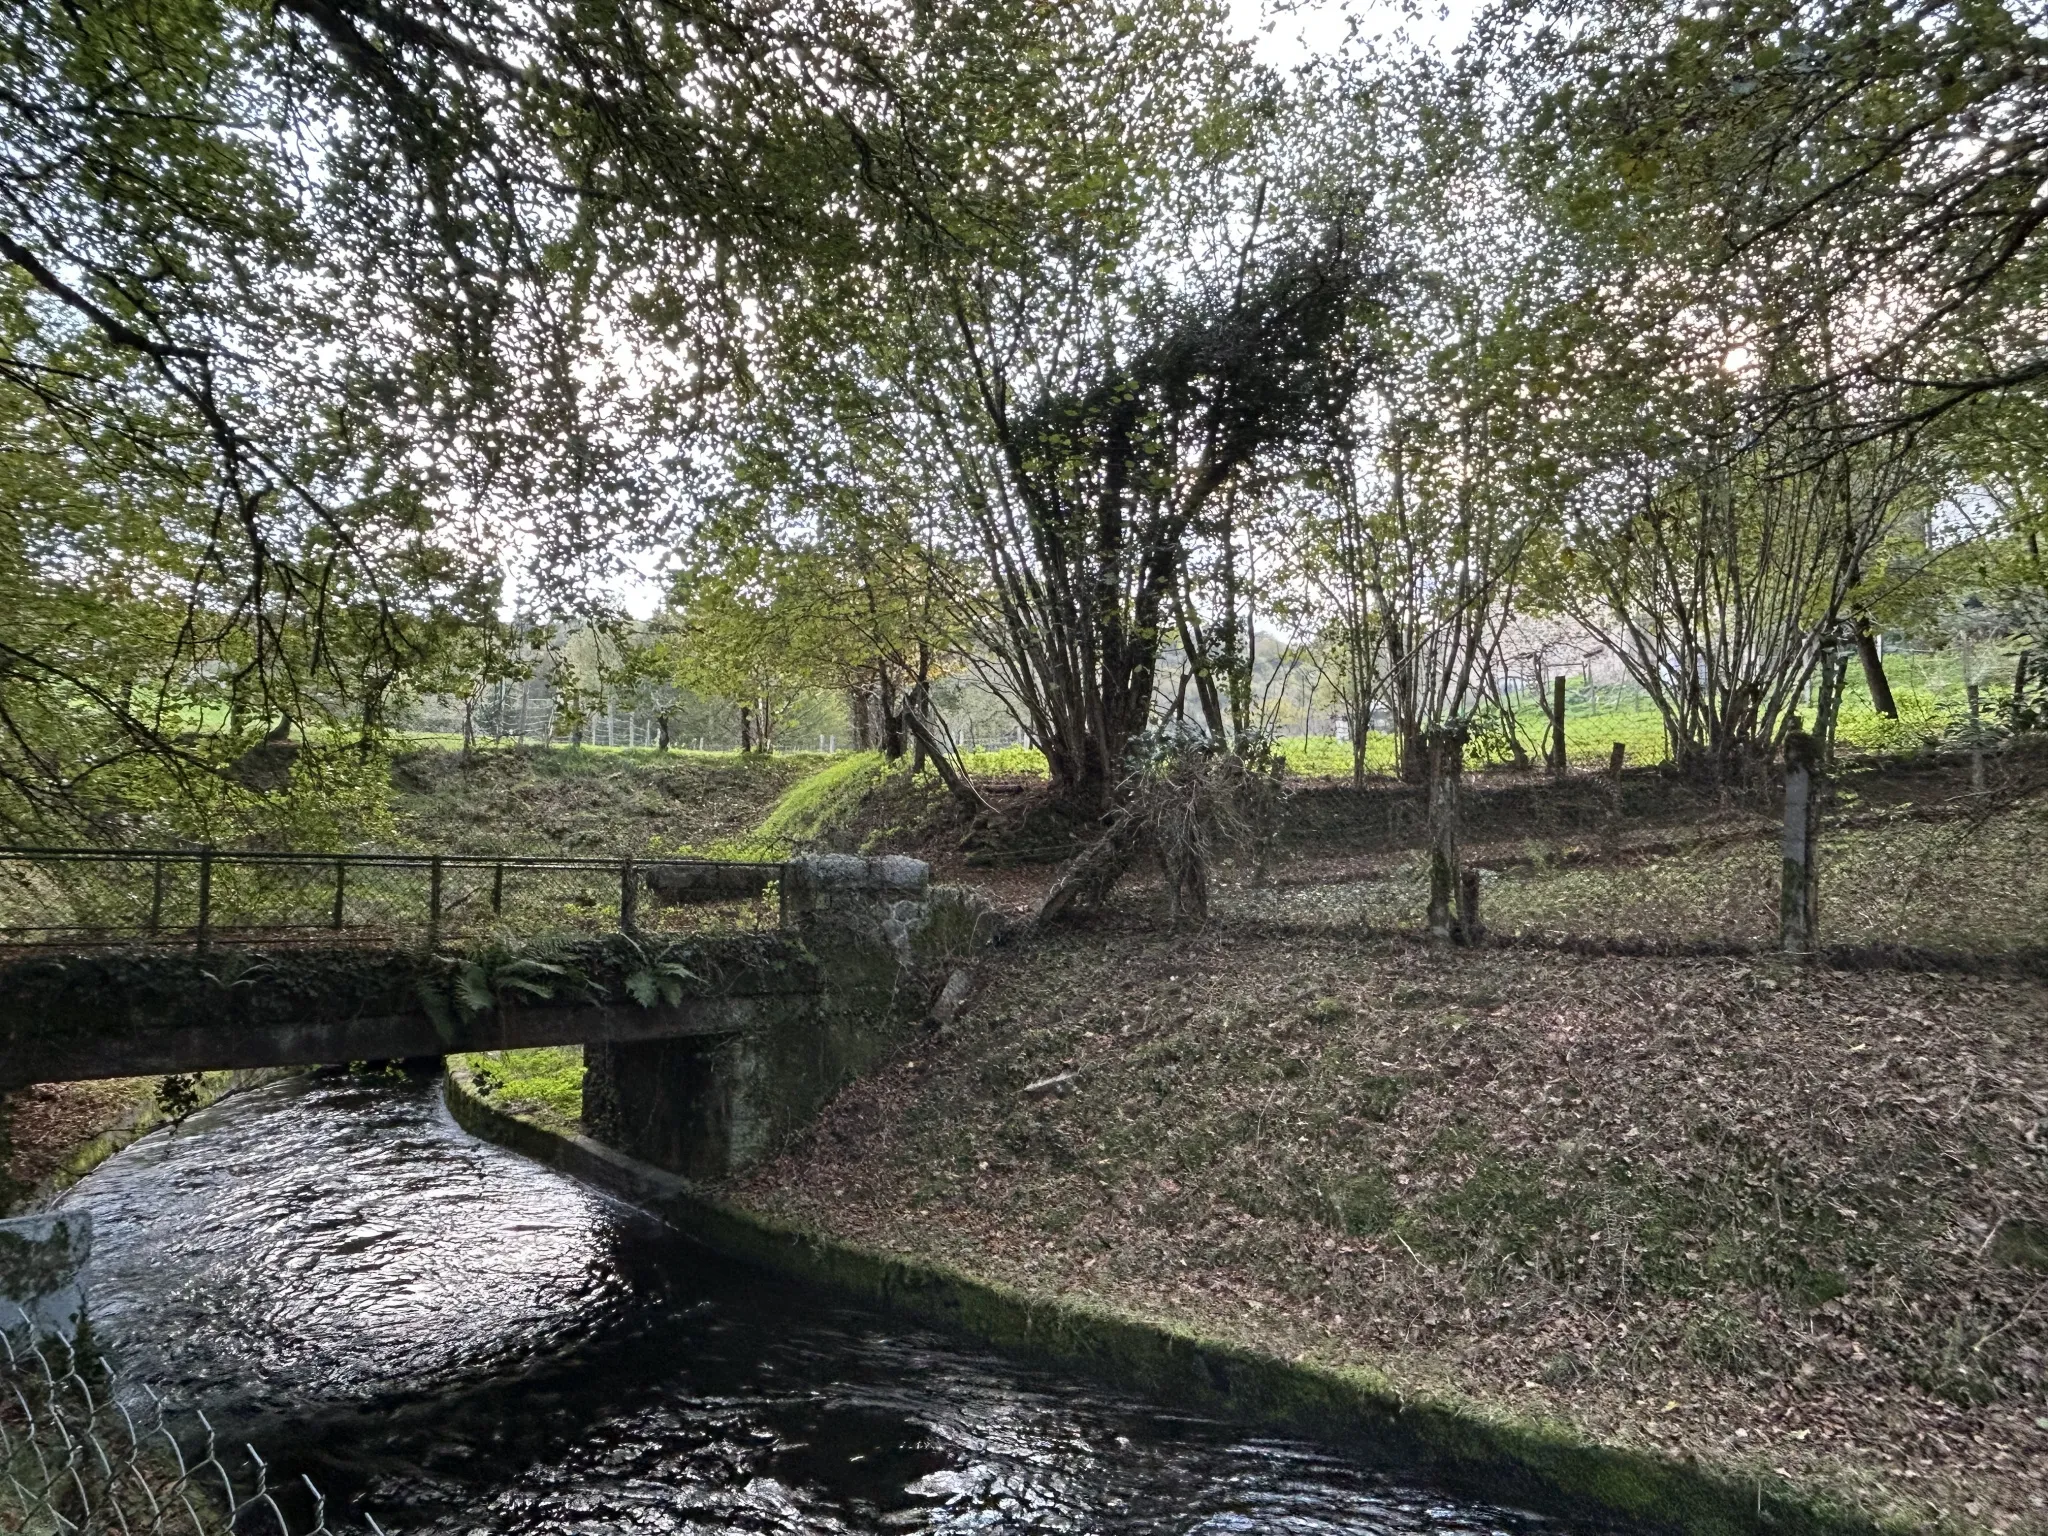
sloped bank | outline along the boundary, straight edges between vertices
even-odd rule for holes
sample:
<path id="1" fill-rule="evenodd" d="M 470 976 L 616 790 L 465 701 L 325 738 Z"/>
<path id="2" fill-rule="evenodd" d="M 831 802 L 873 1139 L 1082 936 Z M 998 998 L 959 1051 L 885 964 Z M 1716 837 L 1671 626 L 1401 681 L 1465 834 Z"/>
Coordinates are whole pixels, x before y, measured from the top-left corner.
<path id="1" fill-rule="evenodd" d="M 0 1149 L 7 1153 L 6 1171 L 0 1178 L 0 1218 L 41 1211 L 87 1174 L 135 1141 L 171 1122 L 157 1079 L 135 1078 L 77 1084 L 36 1085 L 10 1093 L 0 1105 Z M 196 1074 L 185 1080 L 189 1098 L 180 1111 L 186 1115 L 225 1098 L 302 1070 L 296 1067 L 214 1071 Z M 23 1124 L 24 1106 L 37 1094 L 52 1099 L 68 1097 L 75 1103 L 62 1106 L 72 1111 L 31 1128 Z"/>
<path id="2" fill-rule="evenodd" d="M 649 1210 L 713 1251 L 799 1280 L 830 1287 L 911 1318 L 957 1330 L 999 1349 L 1230 1420 L 1289 1429 L 1365 1452 L 1373 1459 L 1470 1497 L 1525 1506 L 1548 1514 L 1627 1522 L 1699 1536 L 1754 1532 L 1861 1533 L 1881 1528 L 1831 1504 L 1732 1479 L 1688 1463 L 1586 1442 L 1563 1426 L 1506 1417 L 1467 1403 L 1408 1396 L 1369 1372 L 1324 1368 L 1287 1360 L 1138 1317 L 1000 1285 L 962 1273 L 846 1243 L 714 1198 L 692 1183 L 582 1136 L 558 1132 L 490 1105 L 475 1093 L 459 1065 L 445 1079 L 445 1098 L 453 1118 L 467 1130 Z"/>

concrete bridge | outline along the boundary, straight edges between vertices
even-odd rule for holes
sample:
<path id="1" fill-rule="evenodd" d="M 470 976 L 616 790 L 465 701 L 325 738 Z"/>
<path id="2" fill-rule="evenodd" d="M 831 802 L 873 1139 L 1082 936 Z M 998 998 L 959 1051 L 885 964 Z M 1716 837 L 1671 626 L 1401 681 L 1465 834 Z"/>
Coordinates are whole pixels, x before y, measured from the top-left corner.
<path id="1" fill-rule="evenodd" d="M 669 938 L 621 932 L 539 949 L 487 945 L 463 954 L 367 947 L 213 947 L 202 953 L 125 949 L 31 956 L 0 967 L 0 1090 L 38 1082 L 401 1058 L 545 1045 L 586 1046 L 585 1123 L 601 1140 L 675 1171 L 702 1177 L 732 1172 L 762 1158 L 846 1081 L 892 1051 L 924 1018 L 950 971 L 993 935 L 994 917 L 967 891 L 930 885 L 926 865 L 910 859 L 818 856 L 794 860 L 782 870 L 782 923 L 776 930 Z"/>

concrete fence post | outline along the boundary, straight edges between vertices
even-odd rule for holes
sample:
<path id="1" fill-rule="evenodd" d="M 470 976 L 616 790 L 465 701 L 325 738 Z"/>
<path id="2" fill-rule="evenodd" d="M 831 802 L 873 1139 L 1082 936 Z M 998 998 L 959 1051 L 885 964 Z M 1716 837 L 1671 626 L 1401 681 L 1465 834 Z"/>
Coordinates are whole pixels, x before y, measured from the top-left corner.
<path id="1" fill-rule="evenodd" d="M 1985 759 L 1980 686 L 1973 682 L 1966 685 L 1966 693 L 1969 722 L 1971 777 L 1972 793 L 1982 795 L 1986 789 Z"/>
<path id="2" fill-rule="evenodd" d="M 620 914 L 620 928 L 622 932 L 631 935 L 637 933 L 637 904 L 639 879 L 634 859 L 629 855 L 623 861 L 621 867 Z"/>
<path id="3" fill-rule="evenodd" d="M 331 915 L 331 928 L 338 931 L 344 928 L 346 875 L 347 864 L 345 860 L 337 859 L 335 863 L 335 884 Z"/>
<path id="4" fill-rule="evenodd" d="M 1819 797 L 1819 777 L 1815 739 L 1803 730 L 1798 715 L 1793 715 L 1785 740 L 1785 815 L 1782 848 L 1782 874 L 1780 916 L 1780 949 L 1787 954 L 1810 958 L 1817 948 L 1816 894 L 1816 837 Z"/>
<path id="5" fill-rule="evenodd" d="M 442 913 L 443 881 L 443 858 L 435 854 L 430 860 L 429 873 L 429 906 L 427 940 L 427 948 L 430 953 L 438 948 Z"/>
<path id="6" fill-rule="evenodd" d="M 152 860 L 152 879 L 150 912 L 147 932 L 150 937 L 155 938 L 161 933 L 165 886 L 165 860 L 158 857 Z"/>

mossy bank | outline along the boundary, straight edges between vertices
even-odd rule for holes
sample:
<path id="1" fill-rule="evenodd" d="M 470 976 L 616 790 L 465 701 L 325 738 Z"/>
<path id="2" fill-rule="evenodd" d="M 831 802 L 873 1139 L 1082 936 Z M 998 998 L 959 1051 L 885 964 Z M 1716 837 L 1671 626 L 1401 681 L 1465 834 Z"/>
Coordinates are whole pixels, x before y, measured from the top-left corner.
<path id="1" fill-rule="evenodd" d="M 814 1227 L 761 1214 L 564 1128 L 558 1112 L 510 1112 L 502 1088 L 478 1095 L 474 1060 L 454 1059 L 446 1082 L 448 1108 L 464 1128 L 637 1203 L 718 1252 L 957 1331 L 1004 1350 L 1219 1417 L 1308 1433 L 1375 1462 L 1458 1493 L 1557 1514 L 1709 1536 L 1755 1531 L 1833 1533 L 1867 1532 L 1879 1528 L 1849 1511 L 1779 1486 L 1726 1477 L 1684 1461 L 1593 1444 L 1562 1425 L 1493 1412 L 1476 1403 L 1407 1394 L 1368 1369 L 1336 1369 L 1285 1359 L 1168 1322 L 1058 1295 L 1033 1293 L 955 1269 L 835 1239 Z M 527 1064 L 525 1074 L 557 1079 L 561 1064 Z"/>

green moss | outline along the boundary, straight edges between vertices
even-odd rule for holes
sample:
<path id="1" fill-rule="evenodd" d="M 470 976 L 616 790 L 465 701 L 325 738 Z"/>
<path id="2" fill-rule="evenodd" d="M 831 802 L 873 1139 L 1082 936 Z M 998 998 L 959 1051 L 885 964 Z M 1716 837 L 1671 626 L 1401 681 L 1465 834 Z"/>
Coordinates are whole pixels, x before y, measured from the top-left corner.
<path id="1" fill-rule="evenodd" d="M 464 1073 L 470 1089 L 508 1113 L 524 1116 L 552 1131 L 575 1132 L 582 1126 L 584 1065 L 582 1046 L 563 1046 L 474 1053 L 450 1058 L 450 1069 Z"/>

